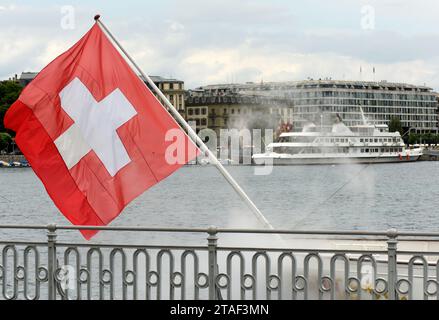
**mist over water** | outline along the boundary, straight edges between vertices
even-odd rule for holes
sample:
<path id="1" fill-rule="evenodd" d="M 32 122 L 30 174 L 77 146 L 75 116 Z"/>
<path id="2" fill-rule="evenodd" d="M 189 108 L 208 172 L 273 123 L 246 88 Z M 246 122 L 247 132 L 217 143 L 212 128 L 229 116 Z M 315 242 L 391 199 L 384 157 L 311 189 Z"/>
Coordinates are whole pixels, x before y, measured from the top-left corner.
<path id="1" fill-rule="evenodd" d="M 324 166 L 275 166 L 270 176 L 254 176 L 254 166 L 228 166 L 229 171 L 248 194 L 275 228 L 288 229 L 302 229 L 385 230 L 389 228 L 418 231 L 437 231 L 439 220 L 436 212 L 439 184 L 435 178 L 439 173 L 439 162 L 418 162 L 399 164 L 362 165 Z M 253 215 L 215 169 L 210 166 L 186 166 L 146 192 L 130 204 L 111 225 L 165 227 L 206 227 L 211 226 L 241 228 L 261 228 Z M 1 169 L 0 174 L 1 189 L 0 206 L 0 224 L 69 224 L 58 211 L 46 193 L 41 183 L 31 169 Z M 95 241 L 126 241 L 158 243 L 179 241 L 183 239 L 199 243 L 207 236 L 182 234 L 175 235 L 151 233 L 138 235 L 123 232 L 109 235 L 102 232 L 95 237 Z M 10 234 L 15 238 L 26 238 L 34 233 L 15 230 Z M 66 239 L 82 240 L 77 232 L 64 232 Z M 343 185 L 342 189 L 334 195 L 332 194 Z"/>

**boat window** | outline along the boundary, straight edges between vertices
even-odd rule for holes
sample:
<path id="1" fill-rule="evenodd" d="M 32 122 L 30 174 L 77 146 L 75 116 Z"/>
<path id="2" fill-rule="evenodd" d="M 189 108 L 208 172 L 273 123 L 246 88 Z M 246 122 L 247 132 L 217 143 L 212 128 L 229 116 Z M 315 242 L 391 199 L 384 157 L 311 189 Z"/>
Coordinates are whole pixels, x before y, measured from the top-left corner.
<path id="1" fill-rule="evenodd" d="M 365 152 L 368 153 L 369 151 L 369 149 L 365 149 Z"/>
<path id="2" fill-rule="evenodd" d="M 374 142 L 377 143 L 378 141 L 378 139 L 374 139 Z"/>
<path id="3" fill-rule="evenodd" d="M 361 139 L 360 137 L 360 142 L 363 142 L 364 140 L 365 139 Z"/>

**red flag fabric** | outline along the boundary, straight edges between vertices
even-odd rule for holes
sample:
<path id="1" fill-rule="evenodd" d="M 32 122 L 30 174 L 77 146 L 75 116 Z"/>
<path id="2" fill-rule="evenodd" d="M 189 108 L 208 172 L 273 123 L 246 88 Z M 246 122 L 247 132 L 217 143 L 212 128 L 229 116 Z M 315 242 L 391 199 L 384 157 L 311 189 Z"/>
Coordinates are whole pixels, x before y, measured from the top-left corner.
<path id="1" fill-rule="evenodd" d="M 199 151 L 155 97 L 134 72 L 96 23 L 80 41 L 45 67 L 23 91 L 19 98 L 11 107 L 5 116 L 5 126 L 16 132 L 16 142 L 38 176 L 55 204 L 68 220 L 75 225 L 88 225 L 93 226 L 106 225 L 119 215 L 127 204 L 146 190 L 168 176 L 187 162 L 195 158 Z M 178 155 L 179 161 L 170 161 L 169 152 L 174 153 L 183 150 L 184 155 Z M 86 230 L 82 234 L 88 239 L 97 232 Z M 174 133 L 181 133 L 180 138 Z"/>

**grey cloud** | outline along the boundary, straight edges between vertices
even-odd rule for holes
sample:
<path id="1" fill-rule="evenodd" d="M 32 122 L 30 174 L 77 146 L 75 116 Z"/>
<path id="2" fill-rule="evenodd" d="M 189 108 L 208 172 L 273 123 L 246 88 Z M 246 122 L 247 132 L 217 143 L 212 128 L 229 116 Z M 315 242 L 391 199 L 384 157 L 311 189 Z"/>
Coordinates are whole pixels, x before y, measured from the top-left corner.
<path id="1" fill-rule="evenodd" d="M 308 77 L 358 77 L 359 66 L 370 69 L 373 64 L 382 72 L 380 76 L 389 78 L 398 75 L 401 81 L 421 81 L 439 88 L 439 80 L 435 75 L 439 67 L 437 35 L 408 25 L 410 11 L 418 16 L 424 16 L 414 5 L 391 0 L 372 1 L 361 1 L 353 5 L 351 0 L 333 0 L 332 7 L 343 6 L 359 20 L 361 4 L 371 4 L 377 8 L 377 25 L 374 31 L 362 31 L 357 20 L 354 27 L 347 22 L 338 24 L 325 15 L 325 2 L 313 0 L 308 2 L 294 1 L 294 6 L 279 2 L 253 1 L 203 1 L 189 0 L 184 2 L 176 1 L 170 6 L 165 8 L 162 15 L 152 15 L 148 12 L 139 10 L 128 17 L 125 13 L 109 12 L 103 15 L 106 23 L 131 54 L 147 73 L 178 77 L 186 81 L 188 87 L 231 79 L 242 81 L 298 80 Z M 94 7 L 76 6 L 77 28 L 72 31 L 62 30 L 59 26 L 60 12 L 57 6 L 40 9 L 32 7 L 19 7 L 5 15 L 7 10 L 0 11 L 0 26 L 3 34 L 13 35 L 9 38 L 0 35 L 0 77 L 6 77 L 24 70 L 37 70 L 55 58 L 57 48 L 66 50 L 92 25 L 91 16 L 95 11 Z M 418 22 L 427 25 L 433 21 L 434 12 L 439 10 L 439 6 L 435 1 L 419 1 L 428 7 L 424 20 Z M 10 46 L 19 47 L 18 40 L 29 39 L 29 46 L 25 46 L 10 59 L 5 59 L 8 50 L 1 43 L 4 38 Z M 399 27 L 388 22 L 398 18 Z M 308 26 L 307 20 L 317 21 L 316 25 Z M 297 10 L 308 5 L 309 11 Z M 54 49 L 48 50 L 55 44 L 59 44 Z"/>

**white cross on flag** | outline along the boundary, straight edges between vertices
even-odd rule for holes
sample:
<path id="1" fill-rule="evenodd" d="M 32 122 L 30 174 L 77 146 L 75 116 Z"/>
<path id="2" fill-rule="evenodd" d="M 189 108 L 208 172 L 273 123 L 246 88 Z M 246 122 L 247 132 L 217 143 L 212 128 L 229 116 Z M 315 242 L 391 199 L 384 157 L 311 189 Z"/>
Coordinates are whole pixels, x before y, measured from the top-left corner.
<path id="1" fill-rule="evenodd" d="M 52 62 L 27 86 L 18 99 L 8 111 L 5 117 L 5 125 L 16 132 L 16 142 L 38 176 L 57 207 L 73 224 L 98 226 L 107 224 L 117 217 L 127 204 L 147 189 L 163 179 L 179 168 L 186 162 L 195 158 L 199 151 L 182 130 L 183 139 L 170 140 L 165 138 L 168 130 L 181 130 L 179 126 L 129 66 L 96 23 L 84 37 L 70 49 Z M 169 150 L 185 150 L 183 161 L 168 163 L 166 155 Z M 96 231 L 84 230 L 83 235 L 89 239 Z"/>
<path id="2" fill-rule="evenodd" d="M 120 138 L 117 133 L 117 129 L 127 122 L 137 114 L 135 109 L 118 88 L 100 102 L 97 102 L 84 84 L 76 77 L 59 93 L 62 108 L 74 122 L 71 127 L 58 137 L 55 141 L 57 148 L 69 169 L 76 165 L 87 153 L 93 150 L 101 161 L 111 176 L 115 176 L 117 172 L 131 161 Z"/>

